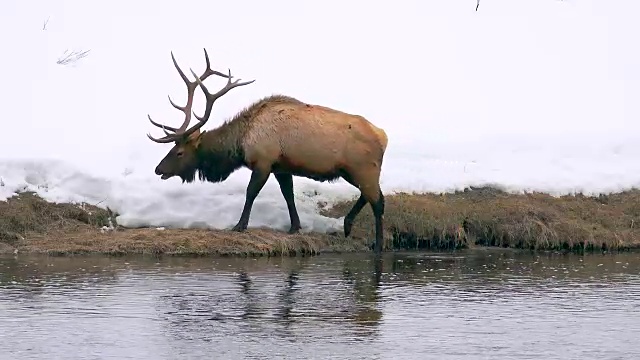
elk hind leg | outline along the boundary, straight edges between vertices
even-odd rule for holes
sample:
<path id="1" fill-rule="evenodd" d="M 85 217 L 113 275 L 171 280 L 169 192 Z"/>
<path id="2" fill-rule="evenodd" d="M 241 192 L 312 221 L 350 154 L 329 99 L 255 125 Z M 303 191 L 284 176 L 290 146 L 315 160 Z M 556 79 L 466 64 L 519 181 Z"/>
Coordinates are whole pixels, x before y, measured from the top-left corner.
<path id="1" fill-rule="evenodd" d="M 379 187 L 380 186 L 376 186 L 377 196 L 374 196 L 375 193 L 373 191 L 366 196 L 368 201 L 371 205 L 375 219 L 375 241 L 374 250 L 377 254 L 381 253 L 383 245 L 383 218 L 385 207 L 385 199 Z"/>
<path id="2" fill-rule="evenodd" d="M 290 218 L 291 226 L 288 232 L 290 234 L 297 233 L 301 228 L 300 220 L 299 215 L 296 208 L 294 199 L 293 182 L 293 177 L 291 174 L 283 173 L 276 173 L 274 175 L 278 182 L 282 193 L 285 199 L 287 205 Z"/>
<path id="3" fill-rule="evenodd" d="M 257 168 L 252 171 L 250 180 L 248 186 L 247 186 L 245 202 L 241 216 L 237 224 L 234 226 L 233 231 L 237 231 L 239 232 L 243 231 L 247 228 L 252 207 L 255 199 L 265 184 L 271 172 L 262 170 Z"/>
<path id="4" fill-rule="evenodd" d="M 344 219 L 344 223 L 343 228 L 345 237 L 348 237 L 351 233 L 354 220 L 364 207 L 366 205 L 367 201 L 362 194 L 360 196 L 347 214 Z M 359 189 L 359 186 L 348 172 L 344 171 L 342 176 L 346 181 L 355 187 Z"/>
<path id="5" fill-rule="evenodd" d="M 349 179 L 345 179 L 360 189 L 361 195 L 349 213 L 345 217 L 345 233 L 350 232 L 353 221 L 355 217 L 362 209 L 367 202 L 371 205 L 375 220 L 375 238 L 374 251 L 379 254 L 382 250 L 383 242 L 383 218 L 385 207 L 385 200 L 379 185 L 379 170 L 375 169 L 378 171 L 354 174 L 354 176 L 349 176 Z"/>
<path id="6" fill-rule="evenodd" d="M 344 233 L 345 237 L 349 236 L 352 230 L 353 223 L 356 217 L 361 211 L 364 207 L 366 205 L 367 201 L 363 195 L 361 194 L 359 198 L 345 217 L 344 222 Z"/>

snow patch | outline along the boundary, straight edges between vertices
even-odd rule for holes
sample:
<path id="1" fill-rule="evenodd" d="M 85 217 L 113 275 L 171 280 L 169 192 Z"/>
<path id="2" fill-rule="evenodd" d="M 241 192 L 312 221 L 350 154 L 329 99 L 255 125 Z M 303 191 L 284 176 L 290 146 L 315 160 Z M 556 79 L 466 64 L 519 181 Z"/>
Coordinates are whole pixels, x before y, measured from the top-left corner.
<path id="1" fill-rule="evenodd" d="M 122 226 L 165 228 L 232 228 L 242 211 L 249 172 L 241 169 L 223 183 L 181 184 L 180 179 L 159 180 L 152 170 L 171 147 L 150 142 L 145 133 L 162 134 L 145 118 L 149 113 L 155 120 L 176 126 L 182 117 L 167 102 L 168 93 L 178 104 L 185 101 L 184 85 L 171 64 L 170 50 L 184 70 L 202 71 L 204 64 L 202 47 L 207 47 L 213 66 L 223 71 L 230 67 L 236 77 L 258 80 L 253 84 L 233 91 L 217 102 L 206 130 L 214 127 L 254 100 L 273 93 L 284 93 L 306 101 L 362 115 L 386 130 L 390 141 L 380 181 L 384 192 L 450 192 L 470 186 L 492 185 L 511 192 L 540 191 L 556 195 L 577 193 L 594 194 L 614 192 L 640 186 L 640 70 L 640 53 L 631 44 L 640 27 L 635 18 L 640 2 L 612 5 L 607 2 L 584 1 L 566 4 L 551 1 L 518 3 L 498 0 L 475 13 L 465 2 L 408 2 L 395 5 L 367 3 L 367 18 L 361 18 L 361 4 L 305 5 L 314 17 L 299 17 L 285 11 L 273 11 L 273 3 L 254 4 L 250 15 L 242 3 L 203 3 L 189 17 L 176 16 L 174 5 L 144 0 L 133 2 L 112 2 L 104 6 L 82 2 L 57 6 L 52 2 L 17 2 L 0 12 L 0 32 L 15 35 L 0 37 L 0 47 L 15 55 L 0 58 L 4 78 L 0 85 L 2 132 L 0 143 L 0 201 L 20 191 L 34 191 L 51 202 L 86 202 L 115 210 Z M 294 180 L 296 201 L 304 231 L 336 231 L 343 221 L 320 216 L 318 208 L 358 196 L 358 191 L 343 180 L 329 185 L 298 178 Z M 273 176 L 255 201 L 249 226 L 268 226 L 285 231 L 289 226 L 288 210 Z M 311 53 L 296 46 L 273 47 L 272 42 L 256 42 L 256 29 L 268 39 L 286 33 L 287 41 L 314 49 Z M 88 51 L 85 57 L 66 65 L 57 62 L 72 51 Z M 247 14 L 246 26 L 238 27 L 236 17 L 211 17 L 212 13 Z M 204 98 L 200 92 L 195 97 L 194 110 L 201 115 Z M 299 8 L 298 3 L 280 0 L 280 9 Z M 225 83 L 211 78 L 206 85 L 212 90 Z M 212 40 L 211 34 L 226 34 Z"/>

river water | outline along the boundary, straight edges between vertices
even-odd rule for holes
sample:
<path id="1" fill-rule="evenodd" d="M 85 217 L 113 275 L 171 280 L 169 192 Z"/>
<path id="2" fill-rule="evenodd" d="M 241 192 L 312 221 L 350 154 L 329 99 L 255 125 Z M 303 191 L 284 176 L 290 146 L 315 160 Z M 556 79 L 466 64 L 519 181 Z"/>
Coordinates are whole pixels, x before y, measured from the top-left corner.
<path id="1" fill-rule="evenodd" d="M 377 262 L 371 254 L 329 255 L 301 258 L 242 259 L 232 258 L 72 257 L 17 256 L 0 258 L 0 359 L 313 359 L 640 359 L 640 260 L 638 254 L 573 255 L 531 254 L 493 250 L 475 250 L 455 253 L 390 253 Z"/>

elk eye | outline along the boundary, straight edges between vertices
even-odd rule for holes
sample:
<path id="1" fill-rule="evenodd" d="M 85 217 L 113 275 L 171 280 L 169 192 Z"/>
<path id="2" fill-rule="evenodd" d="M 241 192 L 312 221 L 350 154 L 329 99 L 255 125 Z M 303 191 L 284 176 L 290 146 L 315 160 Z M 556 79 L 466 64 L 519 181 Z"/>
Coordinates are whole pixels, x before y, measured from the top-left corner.
<path id="1" fill-rule="evenodd" d="M 183 151 L 178 151 L 177 154 L 178 159 L 179 158 L 183 156 Z"/>

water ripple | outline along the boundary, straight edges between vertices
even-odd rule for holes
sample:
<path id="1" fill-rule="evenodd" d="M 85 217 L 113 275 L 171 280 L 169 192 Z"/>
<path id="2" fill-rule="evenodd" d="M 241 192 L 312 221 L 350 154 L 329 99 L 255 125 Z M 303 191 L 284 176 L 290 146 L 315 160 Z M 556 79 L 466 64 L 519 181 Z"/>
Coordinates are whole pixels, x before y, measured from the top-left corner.
<path id="1" fill-rule="evenodd" d="M 519 255 L 510 252 L 474 251 L 453 255 L 414 253 L 386 255 L 380 263 L 365 255 L 325 255 L 313 258 L 281 259 L 237 259 L 57 258 L 33 257 L 0 259 L 0 359 L 199 359 L 203 358 L 244 359 L 262 358 L 405 359 L 627 359 L 640 358 L 640 347 L 635 337 L 640 331 L 640 261 L 634 253 L 600 256 Z"/>

